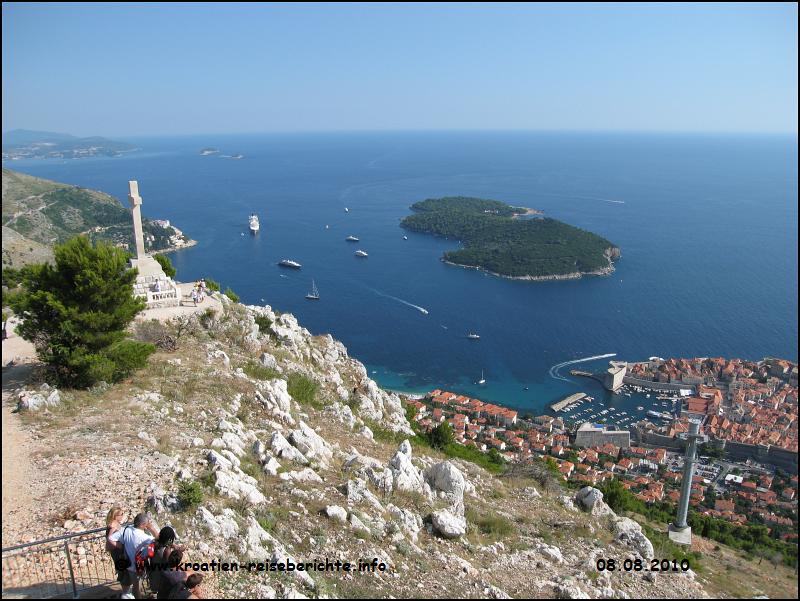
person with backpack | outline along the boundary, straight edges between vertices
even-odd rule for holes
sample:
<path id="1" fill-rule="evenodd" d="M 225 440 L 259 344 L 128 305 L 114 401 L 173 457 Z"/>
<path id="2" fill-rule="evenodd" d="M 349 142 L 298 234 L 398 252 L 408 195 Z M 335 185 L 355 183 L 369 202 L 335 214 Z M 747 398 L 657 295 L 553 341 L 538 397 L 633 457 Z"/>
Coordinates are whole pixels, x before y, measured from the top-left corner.
<path id="1" fill-rule="evenodd" d="M 165 526 L 160 531 L 157 539 L 155 543 L 155 550 L 149 572 L 150 586 L 152 591 L 158 591 L 162 588 L 164 577 L 171 566 L 168 565 L 168 561 L 175 550 L 180 551 L 181 558 L 185 548 L 181 545 L 175 545 L 176 534 L 173 528 L 169 526 Z M 177 582 L 173 582 L 169 586 L 169 591 Z"/>
<path id="2" fill-rule="evenodd" d="M 154 553 L 154 541 L 158 531 L 147 513 L 139 513 L 134 519 L 134 523 L 119 529 L 108 537 L 108 542 L 122 546 L 129 564 L 127 568 L 130 584 L 126 586 L 121 597 L 125 599 L 139 598 L 139 580 L 146 575 L 147 568 Z"/>

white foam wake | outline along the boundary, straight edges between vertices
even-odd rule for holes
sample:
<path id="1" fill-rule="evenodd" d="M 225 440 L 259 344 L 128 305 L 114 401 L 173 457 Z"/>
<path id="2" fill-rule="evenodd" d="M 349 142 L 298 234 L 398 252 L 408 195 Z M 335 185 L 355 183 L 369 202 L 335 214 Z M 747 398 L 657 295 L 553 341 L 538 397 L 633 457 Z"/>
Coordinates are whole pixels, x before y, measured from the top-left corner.
<path id="1" fill-rule="evenodd" d="M 413 308 L 419 311 L 424 314 L 428 314 L 428 312 L 425 308 L 389 294 L 383 293 L 373 288 L 369 288 L 371 291 L 380 296 L 391 299 Z"/>
<path id="2" fill-rule="evenodd" d="M 549 375 L 555 379 L 571 382 L 570 380 L 560 375 L 559 370 L 564 367 L 570 365 L 585 362 L 617 356 L 616 353 L 610 353 L 608 354 L 598 355 L 559 363 L 553 366 L 549 370 Z"/>

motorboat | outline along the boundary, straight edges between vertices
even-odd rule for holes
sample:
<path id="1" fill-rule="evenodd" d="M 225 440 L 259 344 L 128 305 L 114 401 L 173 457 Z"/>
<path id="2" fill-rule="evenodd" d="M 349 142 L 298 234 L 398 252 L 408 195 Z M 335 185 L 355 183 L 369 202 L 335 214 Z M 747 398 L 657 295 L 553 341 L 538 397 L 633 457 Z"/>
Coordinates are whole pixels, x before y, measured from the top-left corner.
<path id="1" fill-rule="evenodd" d="M 256 214 L 251 214 L 249 218 L 249 226 L 250 230 L 253 234 L 258 233 L 260 228 L 259 219 Z"/>
<path id="2" fill-rule="evenodd" d="M 302 266 L 301 264 L 295 261 L 288 259 L 284 259 L 279 262 L 279 266 L 296 269 L 300 269 Z"/>
<path id="3" fill-rule="evenodd" d="M 354 254 L 355 254 L 355 256 L 364 258 L 368 257 L 368 255 L 365 251 L 361 250 L 357 250 Z"/>

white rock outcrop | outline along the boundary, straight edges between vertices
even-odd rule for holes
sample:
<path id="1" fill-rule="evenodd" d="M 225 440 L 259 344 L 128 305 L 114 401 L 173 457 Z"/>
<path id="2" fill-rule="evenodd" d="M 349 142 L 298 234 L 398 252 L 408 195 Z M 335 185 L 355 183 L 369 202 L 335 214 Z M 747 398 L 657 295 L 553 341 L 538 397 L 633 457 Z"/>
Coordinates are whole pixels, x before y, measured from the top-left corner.
<path id="1" fill-rule="evenodd" d="M 435 530 L 443 537 L 452 539 L 462 536 L 466 533 L 466 519 L 462 516 L 458 516 L 447 510 L 443 509 L 435 512 L 431 515 L 432 524 Z"/>

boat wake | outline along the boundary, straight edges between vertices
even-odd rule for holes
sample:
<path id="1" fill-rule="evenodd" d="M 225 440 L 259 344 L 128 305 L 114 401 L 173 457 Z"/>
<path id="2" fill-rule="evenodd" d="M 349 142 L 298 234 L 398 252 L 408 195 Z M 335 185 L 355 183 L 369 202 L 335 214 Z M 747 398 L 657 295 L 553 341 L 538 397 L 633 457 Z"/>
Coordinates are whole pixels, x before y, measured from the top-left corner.
<path id="1" fill-rule="evenodd" d="M 568 382 L 572 382 L 568 378 L 564 377 L 559 374 L 559 370 L 564 367 L 570 365 L 585 362 L 617 356 L 616 353 L 610 353 L 608 354 L 598 355 L 574 360 L 566 361 L 552 366 L 549 370 L 549 374 L 552 378 Z"/>
<path id="2" fill-rule="evenodd" d="M 426 315 L 429 313 L 428 310 L 423 307 L 414 304 L 407 301 L 391 295 L 383 293 L 373 288 L 369 288 L 371 291 L 380 296 L 391 299 L 413 308 L 417 310 Z"/>

